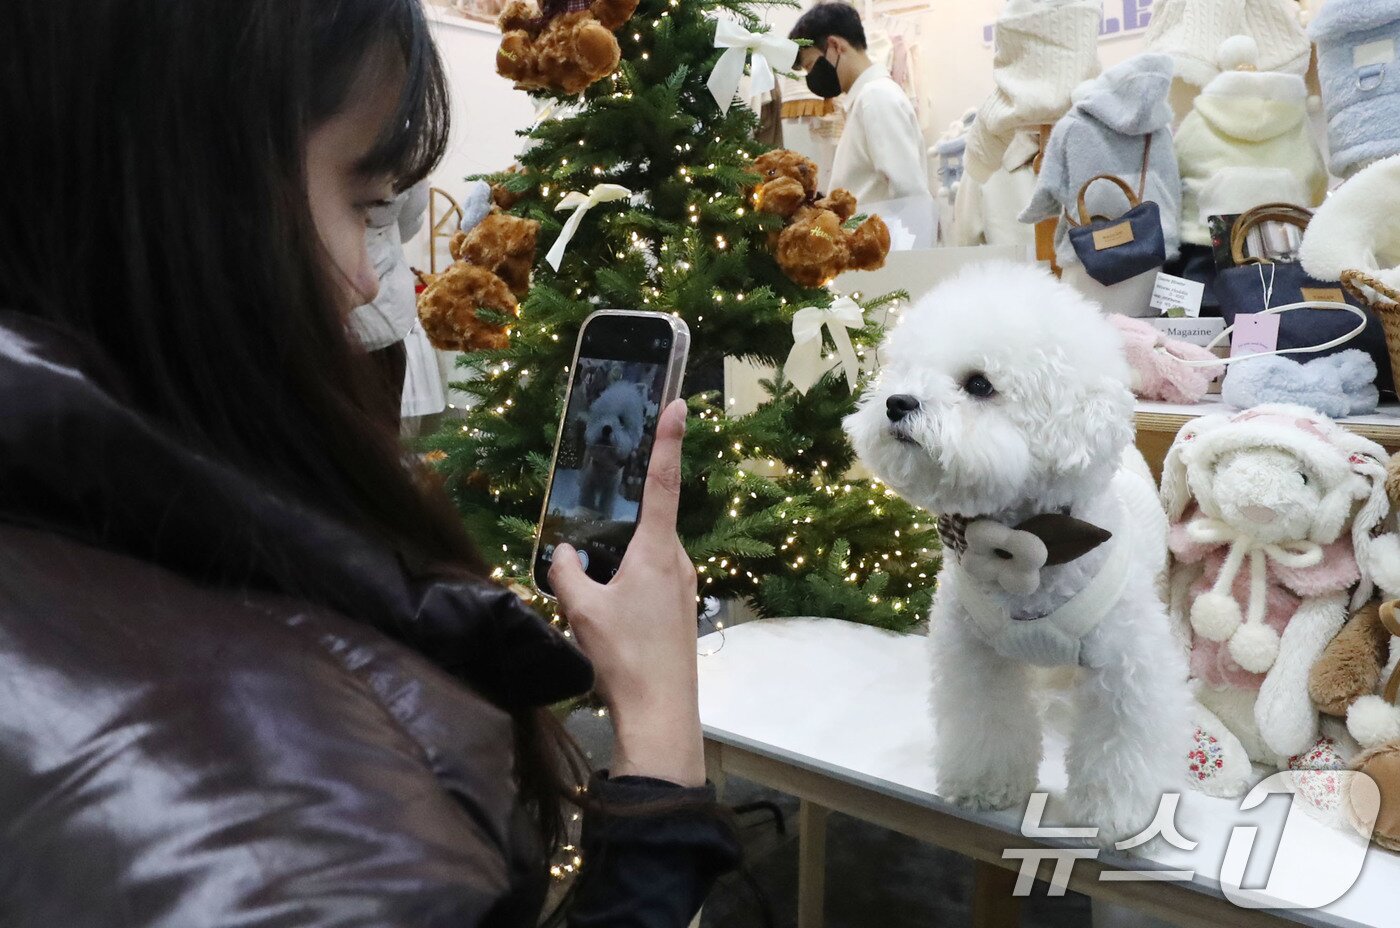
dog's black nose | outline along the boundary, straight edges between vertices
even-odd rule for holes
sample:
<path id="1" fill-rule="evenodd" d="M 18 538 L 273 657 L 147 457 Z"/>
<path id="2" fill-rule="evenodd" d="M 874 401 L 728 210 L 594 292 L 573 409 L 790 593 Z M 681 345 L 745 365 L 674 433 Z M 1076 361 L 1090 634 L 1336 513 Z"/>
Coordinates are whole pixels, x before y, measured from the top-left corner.
<path id="1" fill-rule="evenodd" d="M 612 434 L 613 430 L 610 425 L 604 425 L 601 431 L 602 437 L 606 438 L 610 438 Z"/>
<path id="2" fill-rule="evenodd" d="M 900 394 L 891 396 L 886 400 L 887 416 L 891 422 L 899 422 L 920 408 L 920 401 L 911 395 Z"/>

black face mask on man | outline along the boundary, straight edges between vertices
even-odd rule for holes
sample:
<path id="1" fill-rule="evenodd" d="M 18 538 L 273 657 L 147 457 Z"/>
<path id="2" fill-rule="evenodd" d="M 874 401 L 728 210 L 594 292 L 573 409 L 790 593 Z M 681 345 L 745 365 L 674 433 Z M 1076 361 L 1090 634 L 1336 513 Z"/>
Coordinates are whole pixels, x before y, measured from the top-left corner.
<path id="1" fill-rule="evenodd" d="M 815 61 L 809 69 L 806 78 L 806 85 L 812 93 L 824 99 L 831 99 L 841 95 L 842 89 L 836 67 L 823 56 Z M 840 59 L 838 54 L 838 65 Z"/>

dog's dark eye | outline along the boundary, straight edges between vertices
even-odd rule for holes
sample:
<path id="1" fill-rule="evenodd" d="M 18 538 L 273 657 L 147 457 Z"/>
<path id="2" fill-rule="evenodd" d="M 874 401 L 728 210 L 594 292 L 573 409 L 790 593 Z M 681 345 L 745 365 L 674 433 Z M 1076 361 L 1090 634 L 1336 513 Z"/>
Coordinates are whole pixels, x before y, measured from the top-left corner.
<path id="1" fill-rule="evenodd" d="M 1308 486 L 1310 482 L 1308 475 L 1305 473 L 1300 473 L 1299 475 L 1301 479 L 1304 486 Z"/>
<path id="2" fill-rule="evenodd" d="M 996 394 L 995 388 L 985 375 L 980 373 L 974 373 L 965 378 L 962 384 L 962 389 L 969 395 L 980 398 L 988 398 Z"/>

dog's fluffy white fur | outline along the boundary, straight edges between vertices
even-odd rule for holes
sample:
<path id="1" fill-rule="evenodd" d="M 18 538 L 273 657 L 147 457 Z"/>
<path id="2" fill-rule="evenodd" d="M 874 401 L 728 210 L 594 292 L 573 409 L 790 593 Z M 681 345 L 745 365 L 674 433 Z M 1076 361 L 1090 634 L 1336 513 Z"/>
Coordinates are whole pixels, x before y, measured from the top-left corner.
<path id="1" fill-rule="evenodd" d="M 1098 842 L 1107 845 L 1138 835 L 1153 819 L 1163 793 L 1182 788 L 1190 735 L 1186 662 L 1155 586 L 1165 549 L 1165 521 L 1152 484 L 1143 478 L 1140 456 L 1130 466 L 1133 407 L 1129 371 L 1118 336 L 1094 305 L 1044 271 L 1026 265 L 992 264 L 970 268 L 920 300 L 881 349 L 881 373 L 845 425 L 864 464 L 907 500 L 932 512 L 989 518 L 1008 525 L 1067 506 L 1074 516 L 1138 540 L 1125 592 L 1103 621 L 1085 636 L 1070 698 L 1073 711 L 1066 758 L 1069 776 L 1067 824 L 1098 827 Z M 1036 786 L 1042 747 L 1035 689 L 1043 674 L 994 650 L 960 605 L 959 586 L 968 581 L 953 555 L 945 558 L 930 627 L 938 789 L 942 796 L 975 809 L 999 809 L 1023 804 Z M 1047 614 L 1078 593 L 1105 562 L 1107 545 L 1069 564 L 1043 570 L 1040 590 L 1026 598 L 998 591 L 1011 614 Z M 898 394 L 918 400 L 918 411 L 896 423 L 887 416 L 887 399 Z M 965 387 L 979 373 L 996 389 L 991 397 L 974 396 Z"/>

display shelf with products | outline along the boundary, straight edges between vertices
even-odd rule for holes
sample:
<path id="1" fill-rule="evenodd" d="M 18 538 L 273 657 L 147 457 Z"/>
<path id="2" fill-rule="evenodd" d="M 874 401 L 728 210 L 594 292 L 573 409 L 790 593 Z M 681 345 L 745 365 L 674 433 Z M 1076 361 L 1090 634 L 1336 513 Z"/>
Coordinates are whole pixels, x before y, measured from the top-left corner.
<path id="1" fill-rule="evenodd" d="M 700 706 L 710 778 L 722 786 L 726 774 L 759 782 L 798 796 L 813 831 L 802 835 L 799 866 L 799 926 L 817 928 L 822 924 L 823 823 L 826 811 L 840 811 L 978 860 L 980 886 L 1018 871 L 1028 851 L 1072 851 L 1077 859 L 1056 864 L 1041 859 L 1038 879 L 1064 878 L 1070 889 L 1102 902 L 1131 908 L 1132 925 L 1151 915 L 1178 926 L 1233 926 L 1306 925 L 1315 928 L 1395 927 L 1395 886 L 1400 884 L 1400 855 L 1378 848 L 1275 797 L 1243 810 L 1241 800 L 1215 798 L 1187 788 L 1184 775 L 1173 821 L 1181 837 L 1197 843 L 1190 849 L 1155 843 L 1143 856 L 1091 849 L 1081 839 L 1059 836 L 1024 837 L 1021 810 L 971 811 L 938 796 L 929 759 L 933 747 L 927 695 L 930 671 L 926 639 L 831 620 L 806 618 L 748 623 L 700 640 Z M 1064 737 L 1048 726 L 1037 789 L 1050 797 L 1040 824 L 1048 830 L 1060 826 L 1067 776 L 1063 761 Z M 1015 924 L 1019 901 L 1006 892 L 976 893 L 971 924 Z M 1344 862 L 1360 859 L 1359 875 L 1350 885 Z"/>

